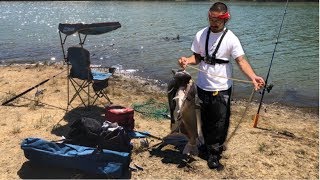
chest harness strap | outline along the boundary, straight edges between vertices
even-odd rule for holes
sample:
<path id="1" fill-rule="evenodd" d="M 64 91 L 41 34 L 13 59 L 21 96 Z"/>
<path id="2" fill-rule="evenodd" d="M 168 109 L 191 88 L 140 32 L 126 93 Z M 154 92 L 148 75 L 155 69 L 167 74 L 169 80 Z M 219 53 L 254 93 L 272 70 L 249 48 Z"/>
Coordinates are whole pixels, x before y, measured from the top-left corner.
<path id="1" fill-rule="evenodd" d="M 214 52 L 213 52 L 212 56 L 209 56 L 208 51 L 208 44 L 210 33 L 210 28 L 208 28 L 206 39 L 205 52 L 206 50 L 206 57 L 200 59 L 203 60 L 204 60 L 204 62 L 208 64 L 215 65 L 216 63 L 221 64 L 228 63 L 230 62 L 225 60 L 219 59 L 216 58 L 216 54 L 226 33 L 227 33 L 228 29 L 225 30 L 222 35 L 216 47 Z"/>

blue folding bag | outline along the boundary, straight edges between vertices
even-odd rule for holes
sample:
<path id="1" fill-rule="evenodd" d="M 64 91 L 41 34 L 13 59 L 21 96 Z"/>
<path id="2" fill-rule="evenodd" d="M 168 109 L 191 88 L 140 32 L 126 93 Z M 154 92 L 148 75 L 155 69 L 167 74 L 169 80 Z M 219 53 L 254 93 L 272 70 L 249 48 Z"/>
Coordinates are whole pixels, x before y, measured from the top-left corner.
<path id="1" fill-rule="evenodd" d="M 57 143 L 48 141 L 38 138 L 27 138 L 22 141 L 21 147 L 24 151 L 25 157 L 30 160 L 30 161 L 59 167 L 72 168 L 81 170 L 88 173 L 93 174 L 105 175 L 109 177 L 116 178 L 121 178 L 125 172 L 129 169 L 130 159 L 130 154 L 125 152 L 120 152 L 102 149 L 104 150 L 99 151 L 95 148 L 69 144 L 63 143 Z"/>

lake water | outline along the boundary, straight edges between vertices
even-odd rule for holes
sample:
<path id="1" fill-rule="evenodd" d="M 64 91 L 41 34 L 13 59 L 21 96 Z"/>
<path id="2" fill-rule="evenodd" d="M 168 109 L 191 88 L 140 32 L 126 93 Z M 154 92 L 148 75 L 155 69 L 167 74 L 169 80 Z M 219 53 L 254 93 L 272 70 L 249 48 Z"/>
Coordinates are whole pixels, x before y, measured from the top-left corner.
<path id="1" fill-rule="evenodd" d="M 92 55 L 91 59 L 96 64 L 109 65 L 120 65 L 125 69 L 133 69 L 138 70 L 136 74 L 142 77 L 159 80 L 160 84 L 168 82 L 171 78 L 171 69 L 177 69 L 177 59 L 181 56 L 191 55 L 190 47 L 196 32 L 207 25 L 207 11 L 213 2 L 129 2 L 115 1 L 99 2 L 95 1 L 81 2 L 64 1 L 60 2 L 6 2 L 0 1 L 0 64 L 6 64 L 16 62 L 20 63 L 40 61 L 59 61 L 63 59 L 57 27 L 59 23 L 90 23 L 99 22 L 118 21 L 123 25 L 120 29 L 98 36 L 88 36 L 85 45 Z M 308 107 L 318 107 L 319 95 L 319 3 L 289 3 L 273 62 L 269 80 L 274 86 L 271 92 L 264 97 L 264 102 L 278 102 L 290 105 Z M 248 58 L 256 73 L 265 77 L 268 70 L 285 7 L 285 3 L 228 2 L 232 17 L 227 26 L 239 37 Z M 252 88 L 247 84 L 235 82 L 233 97 L 238 98 L 248 98 Z M 241 79 L 246 79 L 239 71 L 238 66 L 234 64 L 234 77 Z M 77 37 L 73 36 L 68 40 L 69 46 L 77 43 Z M 196 79 L 196 71 L 192 69 L 188 69 Z M 179 34 L 180 40 L 166 40 L 176 38 Z M 255 99 L 259 99 L 260 94 L 256 93 Z"/>

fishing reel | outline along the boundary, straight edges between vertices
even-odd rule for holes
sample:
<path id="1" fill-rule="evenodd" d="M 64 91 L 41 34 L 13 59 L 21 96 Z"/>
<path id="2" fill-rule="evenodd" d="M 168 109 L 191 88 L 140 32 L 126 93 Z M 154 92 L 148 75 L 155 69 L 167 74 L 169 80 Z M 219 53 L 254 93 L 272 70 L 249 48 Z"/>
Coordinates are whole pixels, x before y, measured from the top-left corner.
<path id="1" fill-rule="evenodd" d="M 274 85 L 271 83 L 269 84 L 267 84 L 266 89 L 269 94 L 272 89 Z"/>
<path id="2" fill-rule="evenodd" d="M 269 94 L 272 89 L 274 85 L 271 83 L 269 84 L 268 84 L 264 87 L 264 91 L 265 89 Z M 262 94 L 261 91 L 258 93 Z"/>

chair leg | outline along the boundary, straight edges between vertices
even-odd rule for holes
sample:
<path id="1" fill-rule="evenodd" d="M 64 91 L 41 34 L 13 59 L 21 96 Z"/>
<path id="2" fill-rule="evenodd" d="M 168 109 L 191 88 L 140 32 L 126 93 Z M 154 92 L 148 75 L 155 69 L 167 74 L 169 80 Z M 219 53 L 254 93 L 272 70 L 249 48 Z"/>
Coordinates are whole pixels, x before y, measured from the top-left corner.
<path id="1" fill-rule="evenodd" d="M 95 94 L 92 98 L 94 99 L 93 104 L 97 101 L 98 98 L 102 98 L 103 97 L 108 100 L 108 101 L 111 105 L 112 103 L 108 96 L 104 93 L 103 94 L 103 90 L 102 90 L 95 92 Z"/>
<path id="2" fill-rule="evenodd" d="M 109 98 L 104 92 L 103 95 L 106 99 L 107 99 L 110 104 L 112 104 L 111 100 Z"/>
<path id="3" fill-rule="evenodd" d="M 90 105 L 89 101 L 88 100 L 88 105 L 86 105 L 86 103 L 84 99 L 83 98 L 80 93 L 83 91 L 88 97 L 88 99 L 90 98 L 89 95 L 90 94 L 83 89 L 87 87 L 88 85 L 88 88 L 90 83 L 86 82 L 88 81 L 83 81 L 81 84 L 70 78 L 71 79 L 69 79 L 76 92 L 75 93 L 71 99 L 68 103 L 69 106 L 78 95 L 83 105 L 86 107 Z M 69 91 L 68 92 L 69 94 Z"/>
<path id="4" fill-rule="evenodd" d="M 104 97 L 108 102 L 108 103 L 112 104 L 111 100 L 110 99 L 107 94 L 102 91 L 105 89 L 98 90 L 94 88 L 93 89 L 93 93 L 91 93 L 90 95 L 91 89 L 90 91 L 91 86 L 90 85 L 95 82 L 89 81 L 85 81 L 85 80 L 80 83 L 81 82 L 74 80 L 76 79 L 69 78 L 69 79 L 75 91 L 71 99 L 68 98 L 69 102 L 68 103 L 68 107 L 78 96 L 85 107 L 87 107 L 95 104 L 98 99 Z M 70 90 L 69 92 L 68 90 L 68 97 L 69 97 Z M 87 95 L 87 99 L 83 96 Z M 89 89 L 86 89 L 87 88 Z M 92 95 L 93 94 L 93 97 Z"/>

